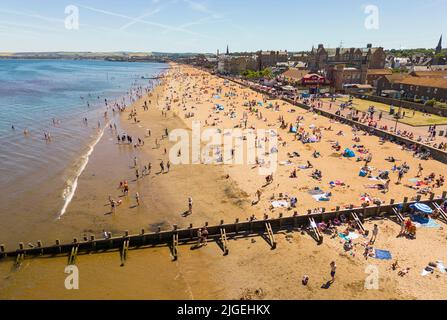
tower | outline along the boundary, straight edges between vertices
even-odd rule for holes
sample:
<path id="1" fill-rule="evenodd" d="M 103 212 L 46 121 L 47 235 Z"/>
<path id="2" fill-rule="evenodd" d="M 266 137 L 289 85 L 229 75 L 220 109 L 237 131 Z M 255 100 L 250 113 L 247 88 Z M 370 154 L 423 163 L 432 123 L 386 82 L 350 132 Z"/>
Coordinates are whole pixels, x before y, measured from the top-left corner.
<path id="1" fill-rule="evenodd" d="M 227 44 L 226 55 L 229 55 L 229 47 Z"/>
<path id="2" fill-rule="evenodd" d="M 441 36 L 439 40 L 438 44 L 435 51 L 435 54 L 438 54 L 442 52 L 442 33 Z"/>

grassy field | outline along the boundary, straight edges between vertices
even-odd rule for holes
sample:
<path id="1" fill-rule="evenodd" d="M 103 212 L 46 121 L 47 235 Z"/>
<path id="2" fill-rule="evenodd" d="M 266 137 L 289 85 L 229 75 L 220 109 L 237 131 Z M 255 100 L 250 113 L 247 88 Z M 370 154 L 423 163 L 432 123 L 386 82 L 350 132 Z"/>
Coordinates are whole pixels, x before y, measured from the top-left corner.
<path id="1" fill-rule="evenodd" d="M 423 112 L 416 111 L 413 117 L 413 109 L 402 108 L 402 112 L 406 113 L 405 119 L 400 119 L 399 122 L 414 126 L 442 125 L 447 125 L 447 117 L 443 117 L 436 115 L 431 114 L 428 116 L 424 116 Z M 392 118 L 389 114 L 390 106 L 382 103 L 355 98 L 354 97 L 352 106 L 356 109 L 360 111 L 368 111 L 369 106 L 373 105 L 378 111 L 382 111 L 385 118 Z M 350 99 L 347 96 L 342 98 L 337 98 L 337 103 L 346 102 Z M 394 106 L 396 113 L 398 110 L 398 106 Z M 330 101 L 330 99 L 322 99 L 326 101 Z"/>

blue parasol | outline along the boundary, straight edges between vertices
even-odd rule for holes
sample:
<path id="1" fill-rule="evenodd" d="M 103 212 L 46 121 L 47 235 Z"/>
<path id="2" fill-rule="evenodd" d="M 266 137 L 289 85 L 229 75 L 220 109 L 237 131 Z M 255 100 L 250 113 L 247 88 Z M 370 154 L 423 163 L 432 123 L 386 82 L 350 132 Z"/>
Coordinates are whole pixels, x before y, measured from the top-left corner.
<path id="1" fill-rule="evenodd" d="M 416 210 L 426 214 L 430 214 L 433 213 L 433 210 L 428 206 L 422 203 L 415 203 L 413 206 Z"/>

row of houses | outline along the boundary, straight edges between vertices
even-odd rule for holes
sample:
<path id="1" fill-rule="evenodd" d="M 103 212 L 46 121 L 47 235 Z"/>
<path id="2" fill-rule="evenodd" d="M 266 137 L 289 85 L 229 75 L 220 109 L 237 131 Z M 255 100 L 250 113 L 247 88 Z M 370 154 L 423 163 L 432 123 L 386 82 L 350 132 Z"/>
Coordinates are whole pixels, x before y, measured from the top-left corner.
<path id="1" fill-rule="evenodd" d="M 291 54 L 286 51 L 260 51 L 253 53 L 230 54 L 228 47 L 226 54 L 217 54 L 214 61 L 210 62 L 210 57 L 203 61 L 202 65 L 215 65 L 215 70 L 220 73 L 238 75 L 247 70 L 259 71 L 270 67 L 276 74 L 281 73 L 278 80 L 294 86 L 329 87 L 333 92 L 348 91 L 352 89 L 357 89 L 362 92 L 373 91 L 380 95 L 402 95 L 406 98 L 411 99 L 446 101 L 445 86 L 447 79 L 447 65 L 431 65 L 413 66 L 409 73 L 396 73 L 395 69 L 390 68 L 384 48 L 368 44 L 362 48 L 325 48 L 323 44 L 319 44 L 317 48 L 313 47 L 309 53 Z M 436 48 L 437 53 L 442 52 L 442 37 Z"/>
<path id="2" fill-rule="evenodd" d="M 217 68 L 218 72 L 222 73 L 233 74 L 239 74 L 246 70 L 250 70 L 257 71 L 262 70 L 266 68 L 270 68 L 275 67 L 279 64 L 284 64 L 288 68 L 289 56 L 287 51 L 259 51 L 253 54 L 237 55 L 230 55 L 227 46 L 227 52 L 225 55 L 221 55 L 217 54 L 218 63 Z"/>
<path id="3" fill-rule="evenodd" d="M 401 98 L 426 101 L 434 99 L 440 102 L 447 102 L 447 69 L 443 70 L 435 70 L 427 69 L 424 71 L 415 71 L 408 73 L 401 73 L 384 76 L 377 80 L 376 91 L 377 95 L 389 96 L 393 98 Z"/>

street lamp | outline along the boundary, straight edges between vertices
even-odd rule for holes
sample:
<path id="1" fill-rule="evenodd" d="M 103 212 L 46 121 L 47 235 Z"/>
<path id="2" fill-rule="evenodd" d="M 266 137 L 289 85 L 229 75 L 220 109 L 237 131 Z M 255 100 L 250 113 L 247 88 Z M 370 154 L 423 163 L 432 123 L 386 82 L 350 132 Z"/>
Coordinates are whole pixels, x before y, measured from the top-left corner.
<path id="1" fill-rule="evenodd" d="M 397 127 L 399 119 L 402 109 L 402 104 L 403 94 L 405 93 L 404 90 L 401 90 L 400 93 L 400 104 L 396 117 L 396 121 L 394 131 L 395 134 L 397 131 Z"/>

